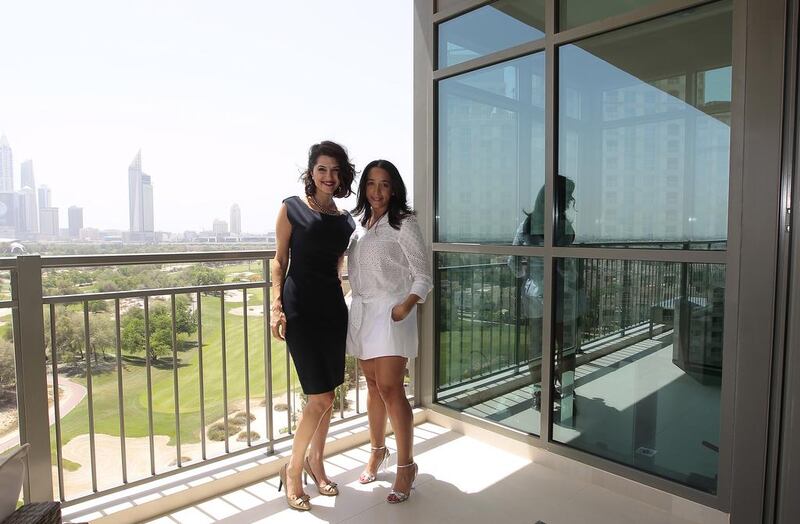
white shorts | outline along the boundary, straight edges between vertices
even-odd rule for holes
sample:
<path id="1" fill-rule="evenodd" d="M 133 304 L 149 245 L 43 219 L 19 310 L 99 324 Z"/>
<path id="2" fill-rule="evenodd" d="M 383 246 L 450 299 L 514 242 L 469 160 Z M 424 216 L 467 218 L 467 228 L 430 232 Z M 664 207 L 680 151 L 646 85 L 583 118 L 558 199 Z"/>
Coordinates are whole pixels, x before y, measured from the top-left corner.
<path id="1" fill-rule="evenodd" d="M 364 360 L 387 356 L 399 356 L 407 358 L 416 358 L 418 348 L 417 314 L 415 306 L 407 317 L 401 321 L 396 322 L 391 319 L 391 309 L 406 297 L 398 298 L 385 297 L 367 302 L 363 302 L 355 296 L 351 305 L 346 346 L 347 354 L 354 356 L 359 359 Z"/>

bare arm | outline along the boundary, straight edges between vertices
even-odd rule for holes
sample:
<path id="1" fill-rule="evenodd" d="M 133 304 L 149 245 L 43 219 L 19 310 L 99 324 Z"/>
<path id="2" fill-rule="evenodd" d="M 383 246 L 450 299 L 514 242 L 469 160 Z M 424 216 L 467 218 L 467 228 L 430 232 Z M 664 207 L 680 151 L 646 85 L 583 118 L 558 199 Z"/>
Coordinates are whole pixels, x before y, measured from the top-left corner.
<path id="1" fill-rule="evenodd" d="M 271 326 L 273 336 L 281 340 L 285 340 L 286 319 L 283 312 L 281 296 L 285 277 L 289 262 L 289 246 L 292 229 L 288 216 L 287 206 L 284 203 L 279 210 L 276 226 L 276 254 L 272 264 L 271 275 L 273 298 L 271 308 Z"/>
<path id="2" fill-rule="evenodd" d="M 422 233 L 417 222 L 414 217 L 409 217 L 404 220 L 398 239 L 400 246 L 408 261 L 413 281 L 409 294 L 405 300 L 393 307 L 391 315 L 393 320 L 398 321 L 403 319 L 410 314 L 416 304 L 424 301 L 433 286 L 429 260 L 425 248 Z"/>

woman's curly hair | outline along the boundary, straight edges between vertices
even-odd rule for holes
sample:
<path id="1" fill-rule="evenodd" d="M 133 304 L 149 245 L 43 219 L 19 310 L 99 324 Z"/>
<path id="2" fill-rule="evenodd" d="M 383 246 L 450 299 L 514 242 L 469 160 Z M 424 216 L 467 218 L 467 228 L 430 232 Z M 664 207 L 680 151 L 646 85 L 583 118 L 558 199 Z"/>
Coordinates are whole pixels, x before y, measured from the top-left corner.
<path id="1" fill-rule="evenodd" d="M 301 174 L 301 179 L 304 184 L 305 192 L 307 196 L 315 195 L 316 189 L 312 176 L 313 170 L 319 157 L 323 155 L 332 157 L 337 161 L 339 169 L 339 184 L 333 196 L 337 198 L 346 198 L 352 194 L 352 184 L 356 174 L 355 165 L 350 162 L 348 154 L 344 147 L 332 141 L 323 141 L 313 145 L 309 149 L 307 169 Z"/>

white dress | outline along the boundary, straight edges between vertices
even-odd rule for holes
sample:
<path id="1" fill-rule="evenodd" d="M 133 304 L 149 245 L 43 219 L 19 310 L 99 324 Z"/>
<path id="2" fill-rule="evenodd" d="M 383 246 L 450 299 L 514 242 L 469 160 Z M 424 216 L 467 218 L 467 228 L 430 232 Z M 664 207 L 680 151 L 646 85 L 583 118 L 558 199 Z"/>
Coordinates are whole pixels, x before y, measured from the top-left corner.
<path id="1" fill-rule="evenodd" d="M 424 301 L 433 286 L 429 259 L 418 222 L 414 216 L 405 217 L 399 230 L 392 228 L 385 214 L 371 229 L 358 226 L 351 240 L 348 258 L 348 274 L 352 292 L 347 339 L 347 353 L 363 360 L 384 356 L 416 357 L 418 344 L 416 307 L 403 321 L 396 322 L 391 319 L 391 311 L 394 306 L 402 302 L 413 292 Z"/>

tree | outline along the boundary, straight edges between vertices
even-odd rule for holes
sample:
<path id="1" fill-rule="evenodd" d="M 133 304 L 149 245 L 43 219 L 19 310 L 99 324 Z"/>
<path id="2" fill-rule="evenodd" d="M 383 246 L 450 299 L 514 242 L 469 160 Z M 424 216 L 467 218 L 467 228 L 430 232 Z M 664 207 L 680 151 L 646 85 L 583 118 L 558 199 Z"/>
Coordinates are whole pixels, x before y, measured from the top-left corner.
<path id="1" fill-rule="evenodd" d="M 0 339 L 0 393 L 4 390 L 13 390 L 16 384 L 15 367 L 15 358 L 13 342 Z"/>
<path id="2" fill-rule="evenodd" d="M 204 265 L 197 264 L 187 268 L 181 276 L 184 282 L 190 285 L 200 286 L 221 284 L 224 283 L 225 278 L 225 274 L 223 270 L 214 269 Z"/>
<path id="3" fill-rule="evenodd" d="M 57 310 L 56 317 L 56 341 L 54 347 L 59 360 L 65 362 L 70 362 L 79 361 L 84 359 L 84 333 L 83 316 L 82 312 L 72 311 L 65 306 Z M 49 342 L 50 329 L 46 330 L 46 341 Z"/>
<path id="4" fill-rule="evenodd" d="M 96 364 L 98 360 L 98 352 L 102 352 L 105 357 L 107 349 L 115 348 L 116 342 L 115 321 L 107 315 L 99 314 L 93 314 L 90 316 L 89 327 L 90 334 L 89 341 L 89 349 Z"/>
<path id="5" fill-rule="evenodd" d="M 162 302 L 154 302 L 149 311 L 150 353 L 150 359 L 155 360 L 172 352 L 172 327 L 171 304 Z M 121 323 L 122 348 L 129 353 L 138 353 L 144 351 L 146 346 L 145 334 L 144 311 L 139 308 L 134 308 L 124 314 Z M 179 295 L 176 299 L 176 336 L 181 333 L 189 335 L 195 332 L 197 328 L 197 321 L 195 313 L 191 309 L 190 300 Z"/>

